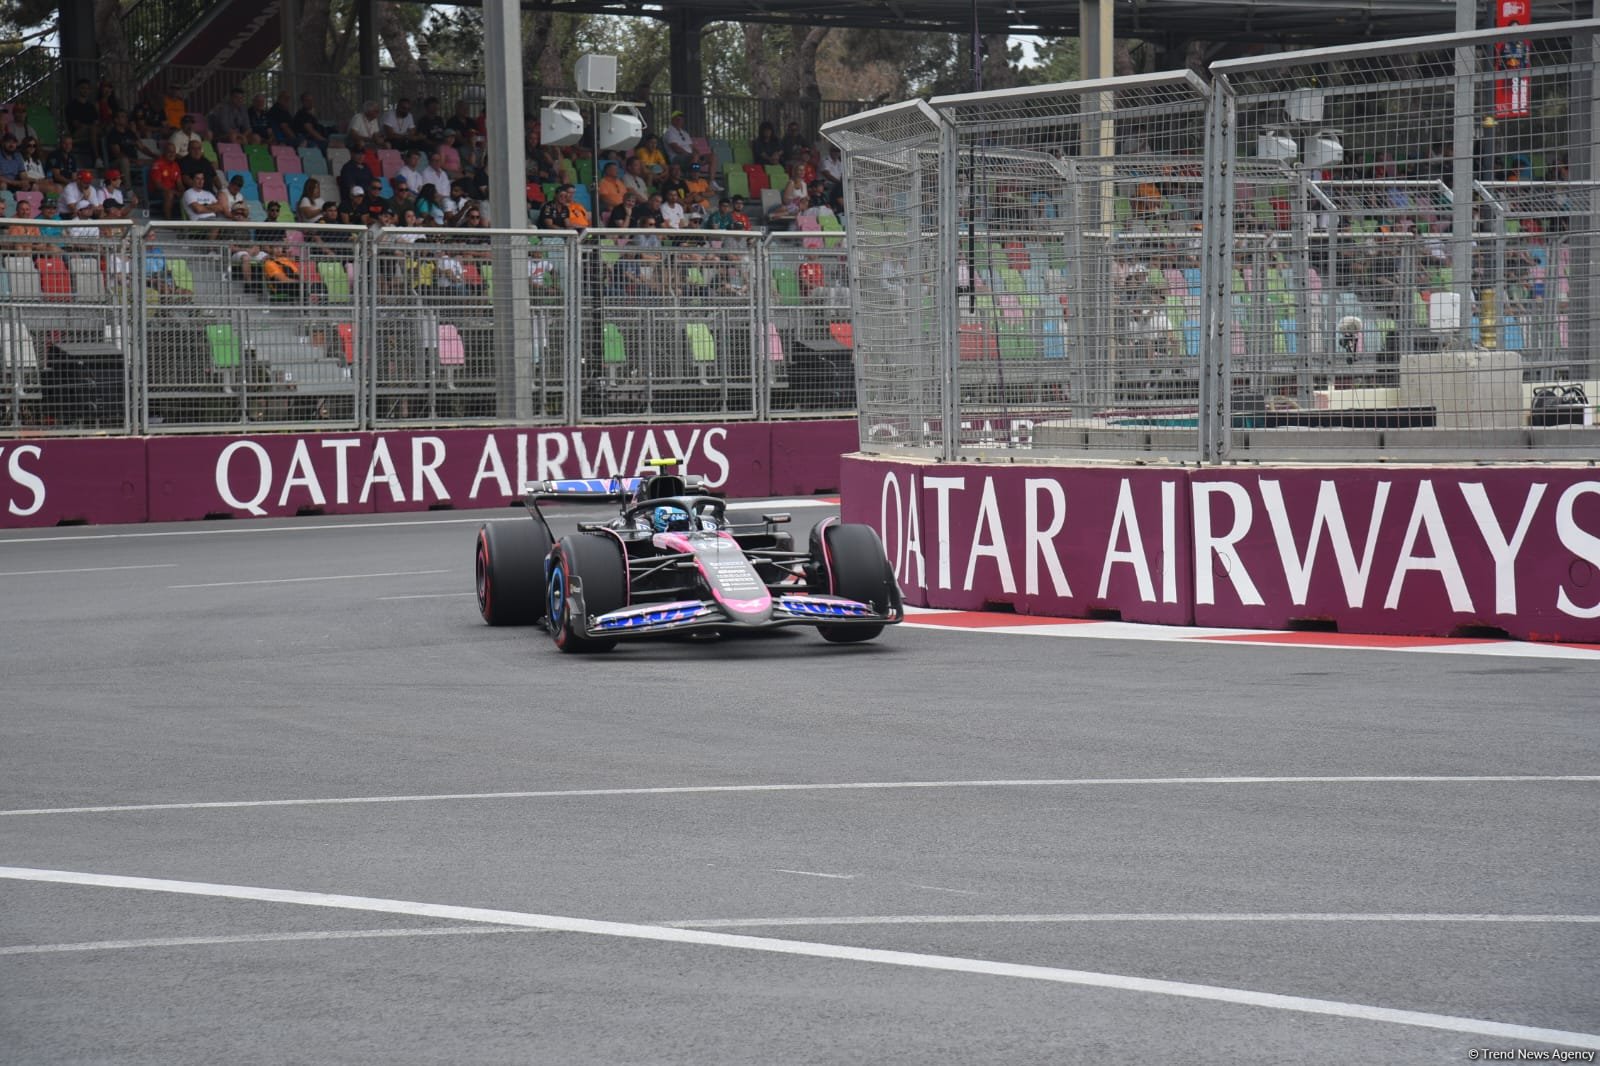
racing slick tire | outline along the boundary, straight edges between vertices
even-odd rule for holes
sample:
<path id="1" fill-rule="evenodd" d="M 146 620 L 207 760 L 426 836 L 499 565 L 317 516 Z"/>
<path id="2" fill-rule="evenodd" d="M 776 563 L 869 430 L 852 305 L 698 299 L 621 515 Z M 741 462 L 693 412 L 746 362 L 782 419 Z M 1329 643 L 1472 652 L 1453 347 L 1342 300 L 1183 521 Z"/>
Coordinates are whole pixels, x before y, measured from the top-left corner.
<path id="1" fill-rule="evenodd" d="M 813 531 L 811 539 L 811 555 L 817 573 L 826 575 L 832 594 L 872 605 L 877 610 L 886 611 L 897 602 L 898 588 L 880 539 L 871 527 L 860 524 L 832 524 Z M 883 625 L 852 624 L 848 625 L 820 625 L 816 628 L 823 639 L 832 643 L 856 643 L 870 640 L 882 633 Z"/>
<path id="2" fill-rule="evenodd" d="M 615 647 L 616 639 L 581 637 L 574 627 L 570 609 L 570 592 L 575 582 L 581 588 L 585 609 L 589 615 L 601 615 L 626 606 L 628 576 L 625 556 L 619 543 L 610 536 L 582 533 L 561 538 L 551 558 L 547 581 L 546 606 L 549 628 L 556 646 L 565 653 L 603 652 Z"/>
<path id="3" fill-rule="evenodd" d="M 545 559 L 551 548 L 549 534 L 541 521 L 529 520 L 486 523 L 480 527 L 475 553 L 476 596 L 480 614 L 490 626 L 528 625 L 537 623 L 544 615 L 546 599 L 544 573 Z"/>

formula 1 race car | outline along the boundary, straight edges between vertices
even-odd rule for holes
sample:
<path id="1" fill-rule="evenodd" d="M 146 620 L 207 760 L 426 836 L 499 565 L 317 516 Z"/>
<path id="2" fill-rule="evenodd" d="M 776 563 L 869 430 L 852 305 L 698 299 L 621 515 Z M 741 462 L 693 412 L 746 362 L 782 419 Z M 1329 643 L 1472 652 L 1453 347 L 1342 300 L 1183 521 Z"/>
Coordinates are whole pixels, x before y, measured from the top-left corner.
<path id="1" fill-rule="evenodd" d="M 544 482 L 529 486 L 524 500 L 530 519 L 484 523 L 477 537 L 475 564 L 477 602 L 483 618 L 490 626 L 544 624 L 562 652 L 609 651 L 619 639 L 688 632 L 705 634 L 798 625 L 813 625 L 825 640 L 836 643 L 866 642 L 904 617 L 902 596 L 878 535 L 869 526 L 826 520 L 812 531 L 808 552 L 795 552 L 791 534 L 775 528 L 789 521 L 788 514 L 768 513 L 749 526 L 729 522 L 725 501 L 704 493 L 700 478 L 674 473 L 677 460 L 657 460 L 639 478 Z M 580 522 L 575 533 L 556 539 L 539 505 L 551 500 L 618 504 L 620 513 L 605 522 Z"/>

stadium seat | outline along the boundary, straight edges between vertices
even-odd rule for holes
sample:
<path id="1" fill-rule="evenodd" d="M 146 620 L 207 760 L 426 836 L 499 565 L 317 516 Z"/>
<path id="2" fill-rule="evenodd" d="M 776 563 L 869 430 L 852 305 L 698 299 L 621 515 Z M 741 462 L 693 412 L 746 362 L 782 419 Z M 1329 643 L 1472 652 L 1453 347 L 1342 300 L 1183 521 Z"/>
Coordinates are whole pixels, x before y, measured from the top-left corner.
<path id="1" fill-rule="evenodd" d="M 249 164 L 249 171 L 258 174 L 264 171 L 275 171 L 275 164 L 270 151 L 266 145 L 255 144 L 245 146 L 245 154 Z"/>
<path id="2" fill-rule="evenodd" d="M 349 304 L 351 299 L 349 277 L 343 263 L 329 260 L 321 260 L 316 263 L 317 272 L 327 292 L 329 301 L 336 304 Z"/>
<path id="3" fill-rule="evenodd" d="M 794 269 L 782 267 L 774 267 L 771 272 L 775 292 L 779 299 L 779 303 L 784 306 L 797 306 L 802 302 L 798 277 L 797 273 Z"/>
<path id="4" fill-rule="evenodd" d="M 712 153 L 722 169 L 728 169 L 734 162 L 734 154 L 730 144 L 726 139 L 714 138 L 709 141 Z"/>
<path id="5" fill-rule="evenodd" d="M 754 156 L 749 142 L 741 139 L 730 143 L 733 165 L 741 167 L 754 163 Z"/>
<path id="6" fill-rule="evenodd" d="M 225 142 L 217 147 L 217 165 L 226 171 L 247 170 L 249 165 L 242 146 L 229 142 Z"/>
<path id="7" fill-rule="evenodd" d="M 691 361 L 697 367 L 702 381 L 707 379 L 708 370 L 716 362 L 716 347 L 714 337 L 708 323 L 692 322 L 685 325 L 685 333 L 688 344 Z"/>
<path id="8" fill-rule="evenodd" d="M 726 178 L 726 192 L 729 197 L 735 196 L 750 199 L 752 194 L 750 189 L 747 174 L 740 168 L 735 167 L 727 169 Z"/>
<path id="9" fill-rule="evenodd" d="M 831 322 L 828 327 L 830 336 L 833 341 L 848 349 L 853 349 L 853 324 L 848 322 Z"/>
<path id="10" fill-rule="evenodd" d="M 769 187 L 770 183 L 766 171 L 763 167 L 753 164 L 749 164 L 742 167 L 748 180 L 750 195 L 759 195 L 760 191 Z"/>
<path id="11" fill-rule="evenodd" d="M 277 173 L 264 173 L 259 177 L 260 199 L 263 203 L 269 200 L 275 200 L 281 204 L 288 199 L 289 194 L 285 176 Z"/>
<path id="12" fill-rule="evenodd" d="M 383 178 L 391 178 L 397 175 L 404 165 L 404 161 L 400 151 L 393 149 L 379 149 L 377 155 L 380 165 L 379 169 Z"/>
<path id="13" fill-rule="evenodd" d="M 61 257 L 54 255 L 41 255 L 36 258 L 35 263 L 37 267 L 41 294 L 46 300 L 66 302 L 72 300 L 73 290 L 71 273 L 66 263 Z"/>
<path id="14" fill-rule="evenodd" d="M 327 169 L 325 173 L 337 174 L 350 159 L 351 155 L 348 149 L 340 146 L 330 146 L 327 151 Z M 308 172 L 315 173 L 317 172 L 308 167 Z"/>
<path id="15" fill-rule="evenodd" d="M 959 357 L 963 360 L 997 360 L 999 353 L 995 336 L 981 323 L 964 323 L 959 326 Z"/>
<path id="16" fill-rule="evenodd" d="M 627 358 L 624 338 L 620 328 L 614 322 L 604 322 L 602 328 L 602 362 L 607 365 L 608 370 L 612 369 L 615 365 L 625 363 Z"/>
<path id="17" fill-rule="evenodd" d="M 232 325 L 227 323 L 216 323 L 205 326 L 206 335 L 214 369 L 229 370 L 238 368 L 241 362 L 241 347 L 239 339 Z"/>
<path id="18" fill-rule="evenodd" d="M 337 331 L 344 360 L 347 365 L 353 365 L 355 360 L 354 323 L 342 322 L 337 325 Z"/>
<path id="19" fill-rule="evenodd" d="M 303 194 L 305 186 L 312 176 L 304 173 L 290 173 L 283 176 L 286 194 L 285 199 L 292 209 L 297 206 L 299 201 Z"/>
<path id="20" fill-rule="evenodd" d="M 769 187 L 781 190 L 788 184 L 789 176 L 784 166 L 768 164 L 763 168 L 766 175 Z"/>
<path id="21" fill-rule="evenodd" d="M 33 258 L 26 256 L 13 256 L 4 259 L 4 270 L 8 280 L 10 293 L 13 298 L 20 300 L 35 298 L 41 295 L 40 277 Z"/>
<path id="22" fill-rule="evenodd" d="M 766 328 L 768 357 L 773 362 L 782 362 L 784 358 L 784 351 L 781 336 L 775 323 L 769 321 Z"/>
<path id="23" fill-rule="evenodd" d="M 249 199 L 260 200 L 260 189 L 254 176 L 248 171 L 228 171 L 225 176 L 230 182 L 235 176 L 243 179 L 242 195 Z"/>
<path id="24" fill-rule="evenodd" d="M 297 153 L 301 161 L 303 171 L 308 174 L 319 175 L 325 175 L 330 173 L 328 160 L 319 149 L 313 146 L 307 146 L 298 148 Z"/>
<path id="25" fill-rule="evenodd" d="M 455 389 L 455 374 L 466 365 L 465 347 L 457 326 L 451 323 L 441 323 L 438 328 L 437 347 L 439 364 L 444 369 L 446 388 Z"/>

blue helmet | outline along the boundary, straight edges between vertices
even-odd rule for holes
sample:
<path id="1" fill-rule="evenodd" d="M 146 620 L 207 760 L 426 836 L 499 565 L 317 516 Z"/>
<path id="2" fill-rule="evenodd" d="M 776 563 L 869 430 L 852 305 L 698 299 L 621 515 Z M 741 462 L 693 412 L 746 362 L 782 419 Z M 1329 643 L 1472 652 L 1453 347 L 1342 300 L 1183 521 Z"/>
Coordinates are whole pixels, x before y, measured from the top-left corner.
<path id="1" fill-rule="evenodd" d="M 652 527 L 657 532 L 682 531 L 689 531 L 691 527 L 691 520 L 689 512 L 678 506 L 663 505 L 655 508 L 652 514 Z"/>

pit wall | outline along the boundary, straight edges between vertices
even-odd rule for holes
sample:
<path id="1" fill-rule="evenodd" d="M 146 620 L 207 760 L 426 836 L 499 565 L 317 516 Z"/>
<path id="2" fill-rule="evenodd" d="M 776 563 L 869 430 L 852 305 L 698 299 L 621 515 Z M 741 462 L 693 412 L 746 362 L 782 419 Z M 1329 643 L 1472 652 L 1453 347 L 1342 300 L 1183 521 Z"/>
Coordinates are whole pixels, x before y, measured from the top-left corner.
<path id="1" fill-rule="evenodd" d="M 207 436 L 0 439 L 0 528 L 190 520 L 211 517 L 274 517 L 309 513 L 349 514 L 500 506 L 516 498 L 526 481 L 550 478 L 589 478 L 634 471 L 648 458 L 678 457 L 716 491 L 735 496 L 806 495 L 839 489 L 839 456 L 855 447 L 858 427 L 853 419 L 803 422 L 720 423 Z"/>
<path id="2" fill-rule="evenodd" d="M 868 523 L 880 532 L 909 604 L 957 610 L 1007 604 L 1019 613 L 1201 626 L 1280 629 L 1312 624 L 1350 632 L 1448 636 L 1498 630 L 1522 639 L 1600 643 L 1600 470 L 1585 466 L 1451 467 L 1148 467 L 943 464 L 847 455 L 841 468 L 843 520 Z"/>

